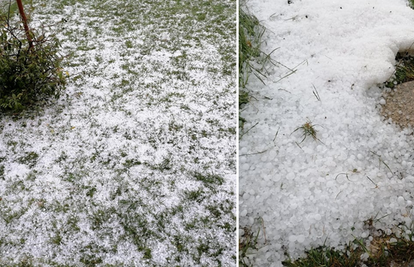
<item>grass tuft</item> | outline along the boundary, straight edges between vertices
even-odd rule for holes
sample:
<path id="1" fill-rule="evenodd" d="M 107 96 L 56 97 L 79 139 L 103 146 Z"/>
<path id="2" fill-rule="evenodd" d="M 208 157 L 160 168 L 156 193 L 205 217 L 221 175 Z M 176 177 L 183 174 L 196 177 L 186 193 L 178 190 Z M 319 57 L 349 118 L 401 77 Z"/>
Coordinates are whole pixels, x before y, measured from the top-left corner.
<path id="1" fill-rule="evenodd" d="M 333 248 L 329 248 L 324 246 L 312 249 L 305 253 L 308 255 L 305 258 L 294 261 L 292 259 L 282 262 L 283 265 L 289 267 L 311 267 L 315 266 L 344 267 L 353 267 L 357 266 L 361 255 L 360 250 L 355 251 L 351 246 L 346 249 L 351 253 L 349 254 L 343 251 L 339 251 Z"/>
<path id="2" fill-rule="evenodd" d="M 242 88 L 245 88 L 249 78 L 249 75 L 252 71 L 261 81 L 263 76 L 260 70 L 252 65 L 251 62 L 252 60 L 257 59 L 263 54 L 260 48 L 262 42 L 261 40 L 265 31 L 265 27 L 261 25 L 256 17 L 246 12 L 242 9 L 240 9 L 239 18 L 239 82 Z"/>
<path id="3" fill-rule="evenodd" d="M 300 144 L 308 137 L 312 137 L 312 139 L 316 140 L 322 143 L 317 137 L 317 131 L 314 127 L 316 126 L 310 121 L 308 121 L 301 126 L 295 129 L 292 133 L 292 134 L 297 131 L 300 130 L 301 130 L 303 134 L 303 138 L 299 144 Z"/>
<path id="4" fill-rule="evenodd" d="M 262 243 L 266 244 L 266 236 L 265 231 L 264 222 L 262 218 L 256 218 L 254 224 L 250 226 L 241 227 L 243 233 L 239 239 L 239 248 L 238 246 L 239 254 L 239 266 L 243 267 L 247 267 L 254 266 L 250 258 L 253 253 L 259 249 L 259 240 L 262 245 Z"/>
<path id="5" fill-rule="evenodd" d="M 393 89 L 396 85 L 414 80 L 414 56 L 410 55 L 407 53 L 402 53 L 398 52 L 396 57 L 397 63 L 395 72 L 389 80 L 385 82 L 385 86 L 389 88 Z"/>
<path id="6" fill-rule="evenodd" d="M 281 263 L 285 266 L 290 267 L 314 267 L 318 266 L 335 267 L 345 267 L 364 266 L 371 267 L 394 266 L 411 266 L 414 262 L 414 243 L 412 230 L 404 231 L 400 227 L 401 233 L 397 234 L 386 234 L 380 230 L 372 231 L 371 240 L 368 245 L 365 239 L 356 238 L 353 242 L 347 245 L 343 251 L 323 246 L 310 250 L 306 252 L 306 257 L 295 260 L 289 259 Z M 367 225 L 371 220 L 366 220 Z"/>
<path id="7" fill-rule="evenodd" d="M 252 73 L 264 84 L 263 78 L 266 78 L 264 67 L 268 62 L 275 64 L 270 57 L 271 54 L 266 54 L 261 50 L 262 38 L 266 30 L 264 26 L 260 24 L 259 20 L 255 16 L 250 14 L 243 9 L 239 8 L 239 71 L 239 86 L 241 87 L 239 90 L 239 109 L 244 105 L 248 103 L 250 98 L 249 93 L 245 88 L 249 80 L 249 78 Z M 246 120 L 239 116 L 239 128 L 243 129 L 244 124 Z"/>
<path id="8" fill-rule="evenodd" d="M 248 103 L 251 97 L 246 89 L 251 73 L 260 81 L 265 84 L 264 79 L 267 77 L 268 71 L 265 67 L 269 65 L 277 66 L 281 66 L 287 70 L 287 74 L 280 78 L 279 81 L 287 77 L 296 72 L 295 68 L 290 68 L 273 59 L 271 55 L 279 48 L 277 48 L 267 54 L 260 49 L 263 42 L 262 39 L 266 31 L 266 27 L 264 27 L 254 15 L 250 14 L 242 8 L 239 8 L 239 60 L 238 58 L 239 66 L 239 110 L 244 105 Z M 246 120 L 239 115 L 239 128 L 242 129 Z"/>

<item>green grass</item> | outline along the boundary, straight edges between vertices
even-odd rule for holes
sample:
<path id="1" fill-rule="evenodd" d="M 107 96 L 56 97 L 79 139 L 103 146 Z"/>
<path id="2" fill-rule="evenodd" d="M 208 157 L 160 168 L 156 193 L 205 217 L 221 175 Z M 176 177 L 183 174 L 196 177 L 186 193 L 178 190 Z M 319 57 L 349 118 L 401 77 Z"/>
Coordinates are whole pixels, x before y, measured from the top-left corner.
<path id="1" fill-rule="evenodd" d="M 0 13 L 3 14 L 11 14 L 12 15 L 19 14 L 18 7 L 16 1 L 10 1 L 10 6 L 9 4 L 9 0 L 5 1 L 2 1 L 0 4 Z M 31 0 L 22 0 L 23 6 L 24 4 L 24 9 L 25 13 L 29 12 L 30 13 L 33 9 L 33 1 Z"/>
<path id="2" fill-rule="evenodd" d="M 246 89 L 249 79 L 252 74 L 265 85 L 264 80 L 267 76 L 266 66 L 269 64 L 276 66 L 281 66 L 287 69 L 291 72 L 295 71 L 274 60 L 270 55 L 279 48 L 276 48 L 268 54 L 261 50 L 262 40 L 266 31 L 266 29 L 255 16 L 246 11 L 245 12 L 246 6 L 242 3 L 239 9 L 239 60 L 239 86 L 243 89 L 239 90 L 243 93 L 246 93 Z M 243 95 L 239 97 L 239 105 L 246 104 L 246 99 Z"/>
<path id="3" fill-rule="evenodd" d="M 393 88 L 397 85 L 406 82 L 413 81 L 414 79 L 414 56 L 404 53 L 402 53 L 398 52 L 396 58 L 397 62 L 396 69 L 392 77 L 386 82 L 385 81 L 385 86 L 389 88 Z"/>
<path id="4" fill-rule="evenodd" d="M 246 226 L 240 227 L 243 231 L 243 235 L 239 239 L 238 252 L 239 250 L 239 266 L 244 267 L 252 267 L 253 265 L 250 259 L 249 255 L 253 253 L 259 249 L 262 245 L 266 243 L 265 230 L 264 226 L 264 222 L 262 218 L 257 218 L 253 224 L 253 225 Z"/>
<path id="5" fill-rule="evenodd" d="M 270 65 L 276 66 L 280 66 L 286 69 L 289 72 L 279 80 L 283 79 L 296 72 L 295 68 L 292 69 L 284 65 L 272 58 L 272 53 L 279 48 L 276 48 L 268 54 L 262 51 L 261 47 L 266 29 L 254 15 L 250 14 L 245 6 L 245 1 L 241 1 L 239 9 L 239 57 L 238 59 L 239 67 L 238 71 L 239 75 L 239 94 L 238 98 L 239 108 L 240 109 L 250 101 L 251 97 L 247 88 L 251 75 L 257 78 L 261 83 L 265 84 L 264 81 L 268 74 L 266 67 Z M 243 129 L 246 119 L 239 115 L 239 127 L 242 131 Z"/>
<path id="6" fill-rule="evenodd" d="M 262 53 L 260 49 L 261 41 L 266 28 L 261 25 L 256 17 L 246 12 L 243 8 L 239 8 L 239 59 L 238 57 L 239 65 L 239 88 L 239 109 L 249 102 L 249 92 L 245 89 L 252 72 L 261 81 L 264 76 L 261 71 L 252 65 L 252 61 L 258 61 Z M 245 119 L 239 115 L 239 128 L 243 129 Z"/>
<path id="7" fill-rule="evenodd" d="M 372 239 L 369 246 L 366 246 L 367 239 L 356 238 L 352 243 L 348 244 L 344 250 L 339 250 L 325 246 L 314 248 L 306 252 L 306 257 L 294 260 L 290 259 L 283 262 L 283 265 L 289 267 L 318 267 L 322 266 L 331 267 L 351 267 L 364 265 L 368 267 L 372 267 L 393 266 L 411 266 L 408 264 L 414 260 L 414 241 L 412 231 L 408 229 L 404 226 L 400 226 L 400 233 L 387 235 L 382 231 L 375 230 L 371 232 L 382 233 L 381 235 L 376 234 L 372 235 Z M 366 220 L 365 226 L 372 227 L 372 220 Z"/>
<path id="8" fill-rule="evenodd" d="M 347 249 L 347 253 L 342 251 L 338 251 L 334 249 L 326 247 L 318 247 L 320 248 L 312 249 L 306 252 L 307 255 L 306 258 L 295 260 L 297 261 L 289 260 L 283 262 L 284 266 L 293 267 L 310 267 L 314 266 L 339 267 L 353 267 L 357 266 L 361 263 L 360 256 L 362 255 L 361 250 Z"/>
<path id="9" fill-rule="evenodd" d="M 243 8 L 239 8 L 239 83 L 242 88 L 246 87 L 251 72 L 261 80 L 264 76 L 260 70 L 252 65 L 251 61 L 259 59 L 262 55 L 261 46 L 262 42 L 261 40 L 265 32 L 265 27 L 262 26 L 256 17 L 252 15 L 247 13 Z"/>
<path id="10" fill-rule="evenodd" d="M 1 142 L 4 148 L 0 153 L 0 229 L 0 266 L 131 266 L 138 262 L 146 266 L 236 266 L 235 216 L 236 130 L 235 100 L 236 92 L 236 1 L 227 0 L 194 2 L 187 0 L 161 1 L 114 1 L 83 0 L 33 1 L 32 19 L 50 25 L 59 32 L 63 52 L 67 57 L 64 68 L 69 74 L 68 87 L 59 100 L 50 104 L 45 112 L 25 112 L 13 118 L 1 117 Z M 34 255 L 32 240 L 39 240 L 37 251 L 44 250 L 48 253 Z M 166 249 L 161 253 L 157 251 L 160 247 Z"/>

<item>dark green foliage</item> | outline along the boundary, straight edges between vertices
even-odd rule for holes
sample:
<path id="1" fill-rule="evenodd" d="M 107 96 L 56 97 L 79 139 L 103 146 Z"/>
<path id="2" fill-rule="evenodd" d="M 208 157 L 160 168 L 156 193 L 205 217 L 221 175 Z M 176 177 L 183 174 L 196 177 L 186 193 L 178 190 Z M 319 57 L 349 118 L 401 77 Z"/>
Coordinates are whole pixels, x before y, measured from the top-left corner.
<path id="1" fill-rule="evenodd" d="M 395 76 L 398 83 L 401 83 L 410 81 L 414 80 L 414 58 L 413 56 L 409 56 L 402 59 L 400 60 L 401 64 L 399 64 L 396 68 Z"/>
<path id="2" fill-rule="evenodd" d="M 248 103 L 249 101 L 249 96 L 248 92 L 241 90 L 239 92 L 239 107 L 243 105 Z"/>
<path id="3" fill-rule="evenodd" d="M 244 124 L 246 121 L 246 119 L 242 118 L 244 117 L 239 116 L 239 128 L 243 130 L 244 128 Z"/>
<path id="4" fill-rule="evenodd" d="M 396 58 L 397 63 L 395 72 L 392 78 L 385 82 L 385 86 L 389 88 L 393 88 L 398 84 L 407 82 L 412 81 L 414 80 L 414 56 L 407 54 L 398 52 Z"/>
<path id="5" fill-rule="evenodd" d="M 44 32 L 38 33 L 34 31 L 30 32 L 33 42 L 33 48 L 30 48 L 22 26 L 18 22 L 14 23 L 7 15 L 1 15 L 0 21 L 0 109 L 5 110 L 20 111 L 47 99 L 52 96 L 58 98 L 60 91 L 64 88 L 65 82 L 65 77 L 61 68 L 62 57 L 58 56 L 59 48 L 59 41 L 53 36 L 46 36 Z"/>

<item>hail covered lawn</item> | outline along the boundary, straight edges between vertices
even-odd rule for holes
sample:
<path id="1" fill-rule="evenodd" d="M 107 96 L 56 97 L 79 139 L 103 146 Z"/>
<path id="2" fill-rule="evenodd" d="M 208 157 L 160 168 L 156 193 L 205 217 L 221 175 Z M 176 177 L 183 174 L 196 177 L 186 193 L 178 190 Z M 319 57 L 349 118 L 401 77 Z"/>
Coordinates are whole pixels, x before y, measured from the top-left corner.
<path id="1" fill-rule="evenodd" d="M 414 160 L 412 131 L 400 129 L 380 116 L 383 88 L 381 84 L 393 75 L 396 52 L 401 51 L 414 52 L 414 12 L 405 0 L 383 0 L 373 1 L 363 0 L 341 1 L 337 0 L 305 1 L 298 0 L 288 1 L 249 0 L 246 5 L 268 30 L 261 47 L 267 54 L 278 47 L 271 57 L 284 65 L 267 66 L 268 75 L 264 85 L 252 77 L 248 89 L 250 93 L 250 102 L 242 108 L 241 115 L 246 121 L 240 142 L 240 237 L 252 226 L 260 229 L 258 250 L 252 250 L 248 252 L 255 266 L 279 266 L 286 257 L 285 252 L 294 258 L 304 255 L 304 250 L 324 245 L 340 248 L 355 238 L 364 238 L 371 234 L 368 221 L 375 227 L 390 233 L 400 222 L 410 228 L 413 215 Z"/>
<path id="2" fill-rule="evenodd" d="M 48 106 L 44 112 L 27 112 L 18 117 L 1 117 L 0 165 L 0 266 L 15 266 L 22 264 L 29 266 L 235 266 L 235 183 L 236 179 L 235 56 L 235 25 L 236 2 L 230 0 L 208 1 L 137 1 L 129 0 L 87 1 L 63 0 L 59 1 L 33 1 L 32 17 L 34 25 L 41 23 L 54 26 L 62 43 L 62 54 L 68 55 L 64 68 L 70 76 L 68 84 L 60 99 Z"/>

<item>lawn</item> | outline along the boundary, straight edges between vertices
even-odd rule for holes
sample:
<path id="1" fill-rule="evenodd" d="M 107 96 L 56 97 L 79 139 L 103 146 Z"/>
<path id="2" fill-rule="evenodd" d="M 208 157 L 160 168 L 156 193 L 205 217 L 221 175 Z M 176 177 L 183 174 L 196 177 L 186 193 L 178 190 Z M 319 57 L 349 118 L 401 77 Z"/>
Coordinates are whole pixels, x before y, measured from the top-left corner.
<path id="1" fill-rule="evenodd" d="M 42 1 L 27 1 L 25 8 L 31 14 L 32 26 L 49 25 L 48 31 L 56 31 L 65 57 L 64 70 L 69 75 L 66 89 L 58 100 L 19 114 L 0 116 L 0 266 L 236 266 L 236 260 L 236 130 L 237 126 L 236 97 L 236 2 L 228 0 L 194 2 L 186 0 L 164 1 L 114 1 L 83 0 Z"/>

